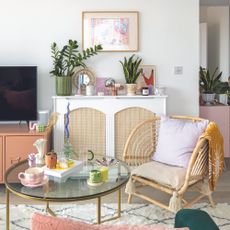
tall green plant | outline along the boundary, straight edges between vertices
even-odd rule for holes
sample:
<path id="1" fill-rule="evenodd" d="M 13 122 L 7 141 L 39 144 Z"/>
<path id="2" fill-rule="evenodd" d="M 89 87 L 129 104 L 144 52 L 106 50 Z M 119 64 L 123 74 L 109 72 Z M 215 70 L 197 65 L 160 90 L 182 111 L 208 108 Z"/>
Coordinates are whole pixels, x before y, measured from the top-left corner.
<path id="1" fill-rule="evenodd" d="M 218 74 L 217 75 L 218 68 L 217 66 L 215 70 L 212 75 L 211 73 L 210 75 L 210 71 L 205 69 L 201 67 L 200 68 L 200 79 L 199 83 L 203 93 L 216 93 L 217 89 L 221 87 L 223 82 L 220 81 L 221 75 L 222 77 L 222 72 L 221 72 Z"/>
<path id="2" fill-rule="evenodd" d="M 96 45 L 93 47 L 88 48 L 80 53 L 78 49 L 79 46 L 77 41 L 75 40 L 69 40 L 67 45 L 63 46 L 64 47 L 60 50 L 55 42 L 53 42 L 51 46 L 51 50 L 53 62 L 53 69 L 49 72 L 54 76 L 63 77 L 68 76 L 72 76 L 74 72 L 74 68 L 78 66 L 86 67 L 84 61 L 92 56 L 97 55 L 98 51 L 102 50 L 102 46 L 100 45 Z"/>
<path id="3" fill-rule="evenodd" d="M 129 84 L 135 83 L 137 79 L 142 72 L 144 70 L 140 69 L 139 70 L 139 66 L 142 60 L 141 58 L 137 57 L 136 58 L 134 53 L 128 60 L 126 59 L 128 58 L 124 57 L 124 62 L 120 61 L 119 61 L 121 64 L 123 68 L 123 70 L 125 77 L 126 83 Z"/>

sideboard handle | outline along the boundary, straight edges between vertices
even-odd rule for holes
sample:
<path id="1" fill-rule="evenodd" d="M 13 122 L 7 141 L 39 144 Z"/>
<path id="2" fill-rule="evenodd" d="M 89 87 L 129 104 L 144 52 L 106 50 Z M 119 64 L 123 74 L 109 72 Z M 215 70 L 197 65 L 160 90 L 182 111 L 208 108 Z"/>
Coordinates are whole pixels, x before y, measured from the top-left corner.
<path id="1" fill-rule="evenodd" d="M 21 158 L 22 157 L 18 157 L 15 159 L 11 159 L 11 164 L 17 163 L 20 162 Z"/>

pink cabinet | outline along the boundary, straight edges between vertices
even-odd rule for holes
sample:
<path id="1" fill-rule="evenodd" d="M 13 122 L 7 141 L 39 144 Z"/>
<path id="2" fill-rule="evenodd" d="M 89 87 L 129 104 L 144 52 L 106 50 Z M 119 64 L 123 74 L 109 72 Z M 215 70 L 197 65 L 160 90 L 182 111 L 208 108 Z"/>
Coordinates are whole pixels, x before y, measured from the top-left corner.
<path id="1" fill-rule="evenodd" d="M 28 153 L 35 152 L 37 151 L 33 144 L 37 139 L 43 138 L 47 140 L 46 148 L 45 151 L 48 152 L 51 148 L 51 130 L 47 131 L 39 133 L 40 132 L 32 131 L 28 131 L 28 130 L 27 126 L 11 125 L 0 125 L 0 183 L 2 183 L 4 179 L 4 174 L 7 169 L 12 165 L 18 162 L 27 158 L 28 154 Z"/>
<path id="2" fill-rule="evenodd" d="M 218 126 L 224 138 L 224 151 L 225 157 L 230 157 L 230 106 L 218 105 L 214 106 L 200 106 L 200 117 L 205 118 L 211 121 L 214 121 Z"/>
<path id="3" fill-rule="evenodd" d="M 0 135 L 0 182 L 3 181 L 3 163 L 2 165 L 3 159 L 3 139 Z"/>

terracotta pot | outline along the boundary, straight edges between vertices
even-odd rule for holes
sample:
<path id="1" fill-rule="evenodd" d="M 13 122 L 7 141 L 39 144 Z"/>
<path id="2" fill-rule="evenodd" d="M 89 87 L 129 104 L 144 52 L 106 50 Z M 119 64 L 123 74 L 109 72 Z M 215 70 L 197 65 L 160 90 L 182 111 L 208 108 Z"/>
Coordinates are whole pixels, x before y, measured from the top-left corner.
<path id="1" fill-rule="evenodd" d="M 57 160 L 57 154 L 55 152 L 51 151 L 51 152 L 46 153 L 45 158 L 45 163 L 47 167 L 47 168 L 52 169 L 56 168 Z"/>

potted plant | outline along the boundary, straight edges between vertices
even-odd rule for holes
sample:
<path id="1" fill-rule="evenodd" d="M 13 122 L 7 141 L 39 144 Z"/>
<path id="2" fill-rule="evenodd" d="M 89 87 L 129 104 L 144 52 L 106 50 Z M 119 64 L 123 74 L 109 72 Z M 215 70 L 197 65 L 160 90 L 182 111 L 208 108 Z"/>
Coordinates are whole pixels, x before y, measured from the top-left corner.
<path id="1" fill-rule="evenodd" d="M 67 45 L 63 46 L 64 47 L 60 50 L 55 42 L 53 42 L 51 46 L 51 50 L 53 62 L 53 68 L 51 72 L 49 73 L 56 77 L 56 94 L 59 96 L 67 96 L 72 94 L 72 77 L 74 73 L 76 67 L 81 66 L 85 68 L 86 66 L 84 62 L 84 61 L 92 56 L 97 54 L 98 51 L 102 50 L 102 46 L 100 45 L 96 45 L 93 47 L 88 48 L 81 53 L 77 50 L 79 46 L 77 40 L 69 40 Z"/>
<path id="2" fill-rule="evenodd" d="M 218 74 L 217 75 L 218 68 L 217 66 L 215 70 L 212 75 L 211 73 L 210 75 L 210 71 L 200 67 L 200 78 L 199 83 L 201 91 L 202 98 L 206 104 L 207 105 L 209 105 L 214 102 L 216 91 L 221 87 L 223 82 L 220 81 L 221 75 L 222 77 L 222 72 L 221 72 Z"/>
<path id="3" fill-rule="evenodd" d="M 127 59 L 128 58 L 124 57 L 124 62 L 120 61 L 119 61 L 121 64 L 123 68 L 123 70 L 125 77 L 127 89 L 127 95 L 135 95 L 136 89 L 136 81 L 141 73 L 142 73 L 142 69 L 140 67 L 139 69 L 140 62 L 141 64 L 142 59 L 138 57 L 137 56 L 136 58 L 134 53 L 132 56 Z"/>

